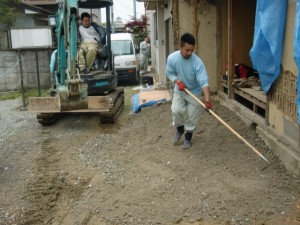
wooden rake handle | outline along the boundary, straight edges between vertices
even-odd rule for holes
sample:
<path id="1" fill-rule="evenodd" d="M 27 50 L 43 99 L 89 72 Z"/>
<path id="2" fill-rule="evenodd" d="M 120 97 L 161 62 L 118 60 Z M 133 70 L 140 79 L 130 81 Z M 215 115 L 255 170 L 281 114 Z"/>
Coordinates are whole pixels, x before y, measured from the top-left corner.
<path id="1" fill-rule="evenodd" d="M 258 155 L 268 163 L 270 164 L 268 160 L 253 146 L 245 139 L 231 127 L 222 119 L 215 113 L 210 109 L 208 109 L 208 112 L 212 115 L 219 121 L 228 129 L 241 140 L 249 147 Z M 187 89 L 185 87 L 185 92 L 187 93 L 197 101 L 200 105 L 206 109 L 206 107 L 204 103 L 200 100 L 193 94 Z"/>

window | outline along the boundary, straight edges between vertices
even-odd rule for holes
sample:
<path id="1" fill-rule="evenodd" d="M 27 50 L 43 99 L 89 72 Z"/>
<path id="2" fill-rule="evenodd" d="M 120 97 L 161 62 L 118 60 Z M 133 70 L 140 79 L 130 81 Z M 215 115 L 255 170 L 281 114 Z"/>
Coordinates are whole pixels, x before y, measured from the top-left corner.
<path id="1" fill-rule="evenodd" d="M 116 55 L 132 55 L 133 53 L 133 46 L 131 41 L 129 40 L 115 40 L 111 42 L 112 50 L 112 52 Z"/>

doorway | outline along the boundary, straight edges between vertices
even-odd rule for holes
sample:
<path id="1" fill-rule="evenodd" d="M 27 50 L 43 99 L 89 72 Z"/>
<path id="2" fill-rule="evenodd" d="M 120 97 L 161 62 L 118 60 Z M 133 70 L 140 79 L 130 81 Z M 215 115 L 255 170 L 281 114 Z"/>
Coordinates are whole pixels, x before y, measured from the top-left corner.
<path id="1" fill-rule="evenodd" d="M 226 71 L 226 65 L 230 60 L 232 64 L 232 68 L 234 68 L 234 64 L 240 64 L 242 63 L 247 65 L 252 66 L 251 60 L 249 54 L 251 48 L 253 43 L 254 30 L 255 20 L 256 4 L 256 0 L 249 0 L 245 1 L 235 0 L 225 0 L 221 2 L 221 32 L 222 36 L 221 45 L 221 49 L 222 53 L 221 58 L 221 68 L 222 76 Z"/>

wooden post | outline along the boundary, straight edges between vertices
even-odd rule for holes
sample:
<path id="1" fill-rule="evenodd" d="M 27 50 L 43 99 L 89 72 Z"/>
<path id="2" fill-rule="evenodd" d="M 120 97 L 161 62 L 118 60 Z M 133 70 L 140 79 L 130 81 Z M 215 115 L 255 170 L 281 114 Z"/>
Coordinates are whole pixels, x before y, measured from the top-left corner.
<path id="1" fill-rule="evenodd" d="M 217 64 L 217 70 L 218 78 L 217 80 L 218 90 L 222 90 L 222 86 L 220 78 L 223 74 L 222 73 L 222 30 L 221 32 L 222 24 L 222 3 L 221 1 L 217 1 L 217 32 L 216 30 L 217 38 L 217 58 L 216 56 Z"/>
<path id="2" fill-rule="evenodd" d="M 41 89 L 40 80 L 39 65 L 38 54 L 38 50 L 35 50 L 35 54 L 36 66 L 37 76 L 38 88 L 38 92 L 40 98 L 41 95 Z"/>
<path id="3" fill-rule="evenodd" d="M 19 63 L 19 67 L 21 82 L 21 92 L 22 96 L 23 108 L 24 109 L 26 108 L 25 97 L 24 81 L 23 73 L 22 58 L 22 52 L 19 48 L 18 51 Z"/>
<path id="4" fill-rule="evenodd" d="M 298 149 L 300 149 L 300 125 L 298 125 L 299 127 L 299 131 L 298 144 Z"/>
<path id="5" fill-rule="evenodd" d="M 8 46 L 6 47 L 11 48 L 12 48 L 12 43 L 11 34 L 11 30 L 9 29 L 8 28 L 7 33 Z"/>
<path id="6" fill-rule="evenodd" d="M 232 57 L 233 59 L 232 54 L 233 49 L 232 46 L 232 37 L 233 39 L 232 30 L 232 4 L 233 6 L 232 1 L 234 0 L 228 0 L 228 98 L 231 99 L 234 97 L 234 89 L 232 86 L 232 84 L 234 76 L 234 67 Z"/>
<path id="7" fill-rule="evenodd" d="M 272 98 L 271 94 L 272 90 L 272 87 L 271 90 L 266 94 L 267 98 L 266 101 L 267 99 L 266 103 L 265 116 L 265 125 L 268 126 L 270 125 L 269 120 L 269 104 Z"/>
<path id="8" fill-rule="evenodd" d="M 176 49 L 177 50 L 179 46 L 179 13 L 178 4 L 178 0 L 173 0 L 172 8 L 173 16 L 173 29 L 174 45 L 174 49 Z"/>
<path id="9" fill-rule="evenodd" d="M 192 7 L 193 23 L 193 36 L 194 36 L 196 41 L 195 46 L 194 52 L 197 53 L 197 44 L 198 24 L 199 26 L 198 21 L 197 14 L 198 4 L 198 0 L 192 0 Z"/>

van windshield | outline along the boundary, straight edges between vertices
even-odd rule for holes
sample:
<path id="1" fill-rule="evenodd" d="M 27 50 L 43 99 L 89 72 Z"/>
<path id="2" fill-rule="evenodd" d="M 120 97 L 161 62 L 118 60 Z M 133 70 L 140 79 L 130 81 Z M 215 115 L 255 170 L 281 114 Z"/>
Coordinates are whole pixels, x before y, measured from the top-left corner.
<path id="1" fill-rule="evenodd" d="M 132 42 L 129 40 L 114 40 L 111 42 L 112 52 L 116 55 L 132 55 L 133 53 L 133 49 Z"/>

